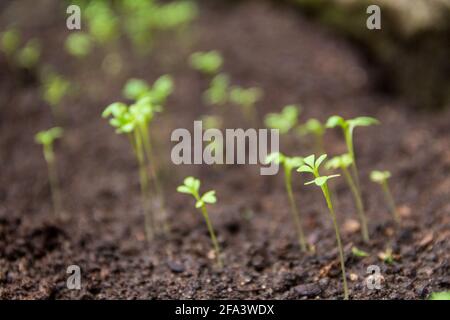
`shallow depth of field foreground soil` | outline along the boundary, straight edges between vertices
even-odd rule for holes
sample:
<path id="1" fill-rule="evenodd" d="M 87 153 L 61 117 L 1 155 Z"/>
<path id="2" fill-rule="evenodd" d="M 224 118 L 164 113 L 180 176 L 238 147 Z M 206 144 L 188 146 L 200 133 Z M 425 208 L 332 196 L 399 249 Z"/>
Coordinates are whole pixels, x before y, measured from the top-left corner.
<path id="1" fill-rule="evenodd" d="M 372 240 L 365 245 L 350 221 L 357 218 L 351 195 L 342 177 L 333 181 L 338 218 L 342 232 L 351 299 L 424 299 L 432 292 L 450 290 L 450 111 L 430 112 L 416 111 L 401 101 L 379 92 L 375 83 L 376 70 L 368 65 L 362 53 L 338 36 L 303 17 L 291 8 L 258 1 L 230 5 L 210 4 L 200 3 L 200 13 L 193 26 L 182 35 L 160 36 L 150 57 L 132 59 L 126 43 L 119 49 L 126 62 L 123 74 L 112 78 L 99 68 L 101 51 L 77 63 L 61 49 L 66 31 L 64 17 L 48 17 L 47 9 L 38 7 L 22 16 L 29 33 L 44 41 L 44 58 L 72 80 L 80 84 L 81 92 L 65 100 L 66 119 L 64 137 L 56 147 L 65 210 L 71 219 L 63 224 L 53 221 L 46 168 L 41 149 L 34 141 L 34 134 L 53 125 L 50 110 L 41 99 L 39 88 L 32 80 L 22 85 L 3 59 L 0 63 L 0 299 L 102 299 L 106 298 L 143 299 L 288 299 L 343 298 L 341 278 L 332 225 L 319 187 L 304 186 L 305 176 L 293 173 L 295 193 L 309 242 L 314 245 L 315 253 L 302 254 L 297 244 L 281 174 L 271 177 L 260 176 L 258 166 L 174 166 L 170 159 L 170 134 L 174 128 L 193 128 L 193 121 L 202 115 L 218 113 L 220 109 L 203 105 L 201 95 L 209 80 L 190 69 L 186 62 L 189 54 L 197 50 L 220 50 L 225 58 L 224 70 L 230 74 L 234 83 L 244 86 L 260 85 L 266 94 L 257 107 L 260 117 L 290 103 L 302 103 L 301 123 L 314 116 L 323 121 L 337 113 L 347 118 L 363 115 L 374 116 L 382 122 L 380 126 L 355 129 L 355 145 Z M 170 215 L 171 233 L 146 245 L 144 234 L 136 162 L 125 138 L 117 135 L 100 114 L 105 106 L 121 99 L 121 89 L 127 78 L 134 77 L 152 81 L 165 72 L 174 76 L 176 88 L 163 114 L 155 121 L 153 132 Z M 176 193 L 176 188 L 187 174 L 200 177 L 203 191 L 215 188 L 219 203 L 208 208 L 224 254 L 225 267 L 219 270 L 212 259 L 210 240 L 205 223 L 188 196 Z M 390 184 L 403 219 L 401 228 L 396 227 L 386 206 L 380 187 L 369 180 L 368 175 L 372 169 L 391 170 Z M 329 156 L 346 152 L 340 130 L 332 130 L 326 133 L 325 146 Z M 82 290 L 66 289 L 66 268 L 74 263 L 82 268 Z M 379 265 L 383 278 L 381 290 L 369 290 L 364 284 L 368 265 Z M 294 138 L 283 140 L 282 153 L 307 156 L 312 148 Z M 227 104 L 224 112 L 227 129 L 243 125 L 238 108 Z M 392 247 L 394 262 L 388 265 L 377 256 Z M 351 254 L 352 245 L 368 252 L 370 257 L 358 258 Z M 47 16 L 45 26 L 37 20 Z"/>

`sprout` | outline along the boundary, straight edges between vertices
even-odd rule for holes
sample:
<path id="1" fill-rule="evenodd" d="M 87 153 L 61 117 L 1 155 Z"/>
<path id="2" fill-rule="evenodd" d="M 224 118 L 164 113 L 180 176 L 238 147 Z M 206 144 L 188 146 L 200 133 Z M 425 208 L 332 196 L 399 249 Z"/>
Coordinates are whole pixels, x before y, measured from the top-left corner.
<path id="1" fill-rule="evenodd" d="M 44 77 L 43 82 L 43 97 L 45 101 L 49 104 L 52 109 L 53 114 L 55 118 L 60 119 L 60 110 L 59 106 L 63 98 L 68 94 L 70 89 L 71 83 L 62 76 L 55 73 L 52 73 Z"/>
<path id="2" fill-rule="evenodd" d="M 117 18 L 112 10 L 109 6 L 107 2 L 101 1 L 91 1 L 88 5 L 84 11 L 88 24 L 89 32 L 91 35 L 98 43 L 103 44 L 109 43 L 115 40 L 119 33 L 119 22 Z"/>
<path id="3" fill-rule="evenodd" d="M 277 152 L 269 155 L 266 159 L 267 164 L 273 162 L 277 164 L 282 164 L 284 169 L 284 177 L 286 190 L 291 208 L 291 211 L 294 222 L 295 227 L 297 231 L 299 244 L 301 249 L 303 252 L 307 251 L 307 243 L 303 231 L 301 217 L 298 211 L 296 203 L 293 195 L 292 186 L 292 182 L 291 173 L 293 169 L 300 167 L 303 163 L 303 159 L 300 157 L 287 157 L 281 153 Z"/>
<path id="4" fill-rule="evenodd" d="M 213 50 L 208 52 L 196 52 L 192 54 L 189 59 L 190 64 L 192 68 L 204 74 L 211 75 L 215 74 L 219 72 L 223 64 L 223 59 L 221 55 L 218 51 Z"/>
<path id="5" fill-rule="evenodd" d="M 314 118 L 310 118 L 305 124 L 297 126 L 297 132 L 301 137 L 309 135 L 313 135 L 315 139 L 315 148 L 317 152 L 322 153 L 324 152 L 323 141 L 323 137 L 325 133 L 326 128 L 325 127 L 320 121 Z"/>
<path id="6" fill-rule="evenodd" d="M 41 46 L 38 40 L 37 39 L 33 39 L 28 41 L 24 47 L 18 52 L 17 58 L 17 62 L 20 67 L 26 69 L 31 69 L 35 67 L 39 61 L 39 60 L 41 53 Z"/>
<path id="7" fill-rule="evenodd" d="M 297 119 L 301 110 L 301 107 L 297 105 L 289 105 L 284 107 L 280 113 L 270 113 L 266 115 L 265 120 L 265 124 L 268 128 L 277 129 L 279 130 L 281 134 L 285 134 L 289 132 L 293 128 L 297 125 L 298 119 Z"/>
<path id="8" fill-rule="evenodd" d="M 217 202 L 215 191 L 211 190 L 207 192 L 200 196 L 199 190 L 200 186 L 200 180 L 196 179 L 193 177 L 188 177 L 184 179 L 183 185 L 178 186 L 177 191 L 178 192 L 192 195 L 195 199 L 195 208 L 200 209 L 205 220 L 207 225 L 214 248 L 216 255 L 218 265 L 222 268 L 222 261 L 220 255 L 220 251 L 219 246 L 214 230 L 210 221 L 208 212 L 205 204 L 213 204 Z"/>
<path id="9" fill-rule="evenodd" d="M 358 117 L 350 120 L 346 120 L 339 116 L 333 116 L 328 119 L 326 124 L 326 128 L 333 128 L 338 126 L 342 129 L 349 154 L 350 154 L 352 161 L 352 173 L 356 182 L 357 189 L 360 189 L 359 176 L 356 163 L 353 142 L 353 132 L 356 127 L 363 126 L 367 126 L 379 124 L 379 122 L 377 119 L 370 117 Z"/>
<path id="10" fill-rule="evenodd" d="M 8 57 L 10 57 L 17 52 L 18 49 L 20 44 L 20 32 L 13 28 L 10 29 L 5 31 L 0 34 L 0 50 L 4 52 L 4 54 Z"/>
<path id="11" fill-rule="evenodd" d="M 391 176 L 391 173 L 388 171 L 379 171 L 375 170 L 371 172 L 370 177 L 371 181 L 372 181 L 381 185 L 384 194 L 387 202 L 395 221 L 399 224 L 401 219 L 399 214 L 397 210 L 395 202 L 389 187 L 388 180 Z"/>
<path id="12" fill-rule="evenodd" d="M 388 247 L 384 252 L 380 252 L 378 255 L 379 259 L 381 259 L 384 263 L 388 264 L 392 264 L 393 263 L 395 259 L 394 257 L 392 248 Z"/>
<path id="13" fill-rule="evenodd" d="M 445 291 L 441 292 L 434 292 L 430 294 L 429 300 L 450 300 L 450 291 Z"/>
<path id="14" fill-rule="evenodd" d="M 139 79 L 129 79 L 125 85 L 123 89 L 123 94 L 125 98 L 132 100 L 137 100 L 145 97 L 151 101 L 151 103 L 160 105 L 164 103 L 168 97 L 173 91 L 173 81 L 170 75 L 163 75 L 156 80 L 151 87 L 146 81 Z"/>
<path id="15" fill-rule="evenodd" d="M 63 213 L 61 209 L 61 199 L 59 183 L 55 162 L 55 158 L 53 146 L 55 140 L 62 137 L 63 133 L 62 129 L 58 127 L 55 127 L 45 131 L 38 132 L 35 136 L 35 141 L 43 146 L 43 153 L 47 164 L 49 181 L 54 213 L 55 217 L 61 217 Z"/>
<path id="16" fill-rule="evenodd" d="M 353 246 L 352 249 L 352 254 L 357 257 L 364 258 L 364 257 L 368 257 L 369 255 L 368 253 Z"/>
<path id="17" fill-rule="evenodd" d="M 107 118 L 111 117 L 110 122 L 111 126 L 115 127 L 118 134 L 126 134 L 129 138 L 139 166 L 139 173 L 142 199 L 145 215 L 145 228 L 147 240 L 152 240 L 155 230 L 155 224 L 153 215 L 149 201 L 149 193 L 148 182 L 149 180 L 146 168 L 146 151 L 150 150 L 148 126 L 158 109 L 156 105 L 155 107 L 148 98 L 144 97 L 139 100 L 134 104 L 129 107 L 123 103 L 117 102 L 110 105 L 102 112 L 102 117 Z M 151 161 L 150 160 L 147 153 L 147 161 Z"/>
<path id="18" fill-rule="evenodd" d="M 345 266 L 344 257 L 339 228 L 337 223 L 336 216 L 332 203 L 330 192 L 327 184 L 328 180 L 340 176 L 338 175 L 321 176 L 319 170 L 320 166 L 327 156 L 325 153 L 316 159 L 314 154 L 303 159 L 304 164 L 297 169 L 297 172 L 306 173 L 310 173 L 314 175 L 314 180 L 305 183 L 305 185 L 314 184 L 320 187 L 325 198 L 333 224 L 335 232 L 338 248 L 340 260 L 343 281 L 344 293 L 344 299 L 348 299 L 348 290 L 346 278 Z"/>
<path id="19" fill-rule="evenodd" d="M 228 98 L 228 91 L 230 80 L 228 75 L 222 73 L 215 76 L 211 81 L 210 86 L 204 93 L 203 98 L 206 103 L 212 105 L 222 105 L 226 103 Z"/>
<path id="20" fill-rule="evenodd" d="M 326 169 L 333 170 L 340 169 L 345 177 L 346 181 L 349 186 L 354 198 L 359 218 L 360 219 L 362 236 L 365 242 L 369 242 L 369 235 L 366 216 L 361 195 L 359 190 L 357 187 L 351 174 L 349 173 L 348 168 L 352 163 L 352 157 L 348 154 L 344 154 L 340 156 L 337 156 L 329 160 L 325 165 Z"/>
<path id="21" fill-rule="evenodd" d="M 257 125 L 257 117 L 255 108 L 255 104 L 262 98 L 263 94 L 262 89 L 255 87 L 245 89 L 237 86 L 231 87 L 230 96 L 230 101 L 235 104 L 241 107 L 241 109 L 245 118 L 256 127 Z"/>
<path id="22" fill-rule="evenodd" d="M 92 48 L 92 41 L 91 37 L 87 34 L 83 32 L 76 32 L 70 34 L 65 41 L 65 48 L 68 53 L 74 56 L 79 58 L 87 56 L 90 52 Z"/>

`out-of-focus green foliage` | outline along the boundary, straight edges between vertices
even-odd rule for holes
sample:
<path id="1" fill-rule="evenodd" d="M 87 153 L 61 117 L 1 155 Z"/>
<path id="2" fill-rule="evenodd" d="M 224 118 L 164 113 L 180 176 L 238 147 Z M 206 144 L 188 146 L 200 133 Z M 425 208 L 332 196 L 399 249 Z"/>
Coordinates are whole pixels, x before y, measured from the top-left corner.
<path id="1" fill-rule="evenodd" d="M 13 28 L 12 28 L 0 33 L 0 49 L 4 52 L 6 56 L 11 56 L 18 50 L 20 43 L 20 35 L 19 31 Z"/>
<path id="2" fill-rule="evenodd" d="M 66 79 L 62 76 L 55 73 L 50 74 L 45 76 L 43 80 L 43 97 L 46 102 L 52 107 L 56 107 L 61 101 L 68 93 L 70 89 L 71 83 Z"/>
<path id="3" fill-rule="evenodd" d="M 189 62 L 192 68 L 205 74 L 211 75 L 219 72 L 223 64 L 223 58 L 219 51 L 214 50 L 207 52 L 196 52 L 191 55 L 189 59 Z"/>
<path id="4" fill-rule="evenodd" d="M 269 128 L 274 129 L 278 129 L 281 134 L 285 134 L 289 132 L 293 128 L 297 125 L 299 113 L 300 113 L 301 107 L 296 105 L 289 105 L 284 107 L 280 113 L 270 113 L 266 115 L 265 120 L 265 125 Z"/>
<path id="5" fill-rule="evenodd" d="M 17 55 L 17 64 L 22 68 L 27 69 L 31 69 L 35 67 L 39 61 L 39 60 L 41 53 L 41 47 L 40 42 L 36 39 L 32 39 L 28 41 L 24 47 L 20 49 Z"/>
<path id="6" fill-rule="evenodd" d="M 222 105 L 226 103 L 228 98 L 228 90 L 230 82 L 229 76 L 223 73 L 222 73 L 215 76 L 212 80 L 208 89 L 204 93 L 203 98 L 206 103 L 212 105 Z"/>
<path id="7" fill-rule="evenodd" d="M 92 42 L 91 37 L 87 34 L 83 32 L 77 32 L 69 34 L 65 41 L 65 48 L 68 53 L 74 56 L 79 57 L 83 57 L 87 56 L 90 52 L 92 48 Z"/>

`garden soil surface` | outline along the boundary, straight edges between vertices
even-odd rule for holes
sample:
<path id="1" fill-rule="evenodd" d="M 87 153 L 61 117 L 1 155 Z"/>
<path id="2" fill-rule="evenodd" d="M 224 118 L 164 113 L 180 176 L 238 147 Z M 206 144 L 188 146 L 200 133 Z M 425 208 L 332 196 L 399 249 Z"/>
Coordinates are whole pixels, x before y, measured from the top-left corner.
<path id="1" fill-rule="evenodd" d="M 362 243 L 351 194 L 342 178 L 333 180 L 332 188 L 344 245 L 346 265 L 351 299 L 424 299 L 432 292 L 450 289 L 450 112 L 418 112 L 397 99 L 377 90 L 379 81 L 376 70 L 352 44 L 302 16 L 290 7 L 283 7 L 260 1 L 251 1 L 230 5 L 202 3 L 199 17 L 192 27 L 175 34 L 158 35 L 150 57 L 135 56 L 127 41 L 109 49 L 124 57 L 123 72 L 115 76 L 103 71 L 101 64 L 105 51 L 99 49 L 85 60 L 75 61 L 61 49 L 66 33 L 64 17 L 49 17 L 50 8 L 37 7 L 31 12 L 23 10 L 24 33 L 38 37 L 45 43 L 43 59 L 78 84 L 79 92 L 65 100 L 63 119 L 58 120 L 65 129 L 65 137 L 55 146 L 66 220 L 58 221 L 53 218 L 46 167 L 41 148 L 34 141 L 34 133 L 54 125 L 50 109 L 42 100 L 36 78 L 13 69 L 2 58 L 0 69 L 0 298 L 5 299 L 318 299 L 341 299 L 343 295 L 336 243 L 331 221 L 319 188 L 303 184 L 309 177 L 293 173 L 295 194 L 312 252 L 305 254 L 300 251 L 291 219 L 282 176 L 261 176 L 256 165 L 217 166 L 173 165 L 170 159 L 172 129 L 193 127 L 193 121 L 205 114 L 223 114 L 226 128 L 246 126 L 236 106 L 214 107 L 204 106 L 201 96 L 210 81 L 189 68 L 186 58 L 195 50 L 221 50 L 225 59 L 224 69 L 238 85 L 263 87 L 265 99 L 257 105 L 259 115 L 280 110 L 283 105 L 300 102 L 303 107 L 301 122 L 313 116 L 323 120 L 334 114 L 350 117 L 369 115 L 381 120 L 380 126 L 355 129 L 355 145 L 371 236 L 370 243 Z M 116 134 L 100 114 L 108 103 L 121 100 L 121 88 L 128 77 L 136 77 L 152 81 L 164 73 L 171 73 L 177 87 L 167 104 L 165 112 L 154 122 L 153 137 L 165 193 L 170 231 L 147 244 L 145 240 L 136 163 L 126 139 Z M 219 203 L 208 208 L 223 252 L 224 269 L 216 267 L 206 224 L 188 196 L 176 193 L 176 188 L 187 174 L 201 178 L 203 191 L 215 188 Z M 390 184 L 402 218 L 401 226 L 395 225 L 379 186 L 369 181 L 368 176 L 372 169 L 391 170 Z M 293 155 L 307 155 L 314 152 L 306 142 L 293 137 L 283 137 L 282 152 Z M 329 156 L 346 151 L 340 130 L 326 133 L 325 146 Z M 66 286 L 68 265 L 81 266 L 81 290 L 69 290 Z M 371 290 L 366 286 L 367 268 L 370 264 L 380 266 L 381 290 Z M 355 257 L 351 251 L 353 245 L 370 254 L 367 258 Z M 393 263 L 386 263 L 379 255 L 392 248 Z"/>

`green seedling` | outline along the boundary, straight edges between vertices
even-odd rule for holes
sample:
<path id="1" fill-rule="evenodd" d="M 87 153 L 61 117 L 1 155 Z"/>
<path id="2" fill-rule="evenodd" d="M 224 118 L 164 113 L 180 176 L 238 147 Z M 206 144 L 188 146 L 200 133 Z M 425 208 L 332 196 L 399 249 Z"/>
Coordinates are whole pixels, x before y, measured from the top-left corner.
<path id="1" fill-rule="evenodd" d="M 340 175 L 321 176 L 319 170 L 320 166 L 327 156 L 326 154 L 321 155 L 316 159 L 314 154 L 303 159 L 304 164 L 297 169 L 298 172 L 303 173 L 310 173 L 314 175 L 314 180 L 305 183 L 305 185 L 315 184 L 315 185 L 320 187 L 326 201 L 333 224 L 335 232 L 339 253 L 342 274 L 344 291 L 344 299 L 348 299 L 349 295 L 348 290 L 346 277 L 344 257 L 339 228 L 337 222 L 336 216 L 332 202 L 332 200 L 327 181 Z"/>
<path id="2" fill-rule="evenodd" d="M 393 197 L 389 187 L 388 180 L 391 176 L 391 173 L 388 171 L 381 171 L 375 170 L 371 172 L 370 177 L 371 181 L 380 184 L 386 199 L 386 201 L 390 209 L 395 221 L 399 224 L 401 219 L 399 214 Z"/>
<path id="3" fill-rule="evenodd" d="M 86 18 L 90 35 L 91 35 L 94 40 L 102 45 L 108 44 L 114 42 L 119 34 L 119 20 L 113 11 L 110 7 L 108 2 L 104 1 L 91 1 L 83 11 L 84 15 Z"/>
<path id="4" fill-rule="evenodd" d="M 353 160 L 349 153 L 343 155 L 334 157 L 328 161 L 325 165 L 326 169 L 333 170 L 340 169 L 345 177 L 346 181 L 349 186 L 354 198 L 359 218 L 360 219 L 362 236 L 364 241 L 367 242 L 369 241 L 369 234 L 368 229 L 367 220 L 362 199 L 360 192 L 356 185 L 354 180 L 348 169 L 351 165 Z"/>
<path id="5" fill-rule="evenodd" d="M 326 128 L 325 127 L 320 121 L 314 118 L 310 118 L 305 124 L 297 126 L 297 133 L 298 133 L 300 137 L 311 135 L 314 137 L 315 145 L 315 150 L 319 153 L 324 153 L 323 137 L 325 133 Z"/>
<path id="6" fill-rule="evenodd" d="M 450 291 L 445 291 L 441 292 L 434 292 L 430 294 L 429 300 L 450 300 Z"/>
<path id="7" fill-rule="evenodd" d="M 213 50 L 208 52 L 196 52 L 192 54 L 189 59 L 190 64 L 192 68 L 204 74 L 211 75 L 215 74 L 219 72 L 223 64 L 223 59 L 221 54 L 217 51 Z"/>
<path id="8" fill-rule="evenodd" d="M 231 88 L 229 97 L 230 101 L 240 107 L 242 111 L 244 116 L 247 120 L 251 124 L 256 127 L 257 125 L 257 116 L 255 108 L 255 104 L 262 98 L 263 94 L 262 89 L 256 87 L 248 88 L 244 88 L 235 86 Z"/>
<path id="9" fill-rule="evenodd" d="M 280 113 L 270 113 L 266 115 L 265 120 L 265 125 L 269 128 L 274 129 L 278 129 L 281 134 L 286 134 L 297 125 L 299 113 L 301 112 L 301 107 L 297 105 L 289 105 L 284 107 Z"/>
<path id="10" fill-rule="evenodd" d="M 147 159 L 150 163 L 152 178 L 156 191 L 160 197 L 164 208 L 164 197 L 162 188 L 158 178 L 156 161 L 153 154 L 151 138 L 149 130 L 149 125 L 155 113 L 162 111 L 162 105 L 173 91 L 173 79 L 168 75 L 164 75 L 160 77 L 150 86 L 146 81 L 138 79 L 131 79 L 124 85 L 123 94 L 126 98 L 131 100 L 140 101 L 140 104 L 144 103 L 148 105 L 146 108 L 152 109 L 146 112 L 150 115 L 141 125 L 142 136 L 144 149 Z"/>
<path id="11" fill-rule="evenodd" d="M 163 75 L 156 80 L 151 87 L 146 81 L 139 79 L 132 79 L 128 80 L 123 89 L 123 94 L 125 98 L 135 101 L 144 97 L 147 97 L 153 104 L 160 105 L 164 104 L 169 95 L 173 92 L 174 85 L 171 76 L 167 75 Z"/>
<path id="12" fill-rule="evenodd" d="M 376 125 L 380 123 L 377 119 L 370 117 L 359 117 L 352 119 L 346 120 L 339 116 L 333 116 L 328 119 L 326 124 L 326 128 L 334 128 L 339 126 L 342 129 L 349 154 L 350 154 L 352 161 L 352 173 L 354 177 L 356 185 L 360 192 L 359 176 L 356 162 L 354 149 L 353 138 L 353 132 L 356 127 Z"/>
<path id="13" fill-rule="evenodd" d="M 200 186 L 200 180 L 196 179 L 193 177 L 188 177 L 184 180 L 183 185 L 178 186 L 177 191 L 181 193 L 188 194 L 192 195 L 195 199 L 195 208 L 200 209 L 205 220 L 207 225 L 214 248 L 216 255 L 218 265 L 221 267 L 223 266 L 220 254 L 220 250 L 219 246 L 214 230 L 210 221 L 208 212 L 205 204 L 213 204 L 217 202 L 215 191 L 211 190 L 207 192 L 202 195 L 201 196 L 199 192 Z"/>
<path id="14" fill-rule="evenodd" d="M 60 104 L 62 100 L 70 91 L 71 83 L 62 76 L 55 73 L 51 73 L 43 78 L 43 97 L 46 102 L 50 105 L 53 114 L 56 119 L 61 119 L 61 111 Z"/>
<path id="15" fill-rule="evenodd" d="M 41 47 L 40 43 L 37 39 L 33 39 L 28 41 L 24 47 L 20 49 L 17 55 L 17 63 L 21 68 L 26 69 L 33 69 L 38 63 L 40 58 L 41 52 Z"/>
<path id="16" fill-rule="evenodd" d="M 305 252 L 307 251 L 307 242 L 306 242 L 302 225 L 302 220 L 300 215 L 293 195 L 292 186 L 292 170 L 300 167 L 303 163 L 303 159 L 300 157 L 287 157 L 281 153 L 277 152 L 269 155 L 266 159 L 266 163 L 268 164 L 272 162 L 282 165 L 284 170 L 284 174 L 285 186 L 289 201 L 292 215 L 295 227 L 297 232 L 299 244 L 302 251 Z"/>
<path id="17" fill-rule="evenodd" d="M 65 49 L 69 54 L 78 58 L 86 57 L 91 52 L 92 46 L 92 41 L 91 36 L 83 32 L 76 32 L 70 34 L 65 41 Z"/>
<path id="18" fill-rule="evenodd" d="M 0 49 L 6 56 L 6 57 L 10 58 L 16 53 L 18 49 L 20 44 L 21 38 L 19 31 L 13 28 L 10 29 L 5 31 L 0 34 Z"/>
<path id="19" fill-rule="evenodd" d="M 208 89 L 203 93 L 203 98 L 206 104 L 213 105 L 223 105 L 227 102 L 228 98 L 228 92 L 230 81 L 229 76 L 223 73 L 222 73 L 215 76 L 212 80 Z"/>
<path id="20" fill-rule="evenodd" d="M 130 142 L 138 163 L 141 192 L 145 216 L 145 228 L 147 239 L 149 241 L 153 238 L 155 230 L 155 220 L 151 208 L 149 192 L 149 179 L 146 168 L 147 167 L 146 158 L 146 150 L 150 150 L 149 135 L 148 126 L 154 117 L 155 113 L 159 111 L 159 106 L 155 106 L 148 97 L 143 97 L 129 107 L 126 104 L 117 102 L 110 105 L 102 112 L 102 117 L 107 118 L 111 118 L 109 122 L 116 129 L 116 133 L 121 134 L 126 134 L 129 138 Z M 147 162 L 151 160 L 147 156 Z"/>
<path id="21" fill-rule="evenodd" d="M 367 252 L 364 251 L 359 249 L 356 247 L 352 247 L 352 254 L 357 257 L 362 258 L 370 256 Z"/>
<path id="22" fill-rule="evenodd" d="M 55 157 L 53 145 L 55 140 L 62 137 L 63 133 L 62 129 L 58 127 L 54 127 L 46 131 L 41 131 L 35 135 L 35 141 L 43 146 L 43 151 L 44 157 L 46 161 L 48 169 L 48 175 L 53 205 L 54 214 L 57 218 L 61 217 L 63 213 L 62 211 L 60 190 L 59 183 L 55 161 Z"/>
<path id="23" fill-rule="evenodd" d="M 387 248 L 384 252 L 380 252 L 378 255 L 378 256 L 383 262 L 387 264 L 391 264 L 393 263 L 395 259 L 394 257 L 392 248 Z"/>

